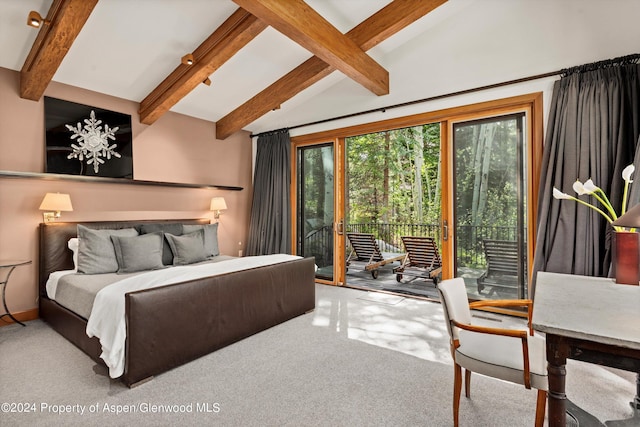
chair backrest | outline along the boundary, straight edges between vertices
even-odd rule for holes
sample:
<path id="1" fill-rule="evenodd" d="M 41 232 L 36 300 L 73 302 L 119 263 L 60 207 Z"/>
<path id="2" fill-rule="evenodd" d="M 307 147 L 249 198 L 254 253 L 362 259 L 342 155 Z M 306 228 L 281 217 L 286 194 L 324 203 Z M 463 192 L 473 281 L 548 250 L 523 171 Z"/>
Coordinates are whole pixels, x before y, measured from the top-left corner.
<path id="1" fill-rule="evenodd" d="M 518 251 L 518 241 L 513 241 L 499 240 L 483 239 L 483 246 L 487 264 L 488 276 L 506 275 L 507 276 L 518 276 L 518 266 L 519 262 Z"/>
<path id="2" fill-rule="evenodd" d="M 441 259 L 435 241 L 432 237 L 424 236 L 402 236 L 401 238 L 409 259 L 409 265 L 411 266 L 423 268 L 430 268 L 434 269 L 442 266 Z"/>
<path id="3" fill-rule="evenodd" d="M 438 283 L 437 287 L 440 294 L 446 320 L 448 331 L 452 340 L 458 340 L 458 329 L 451 324 L 452 319 L 461 324 L 471 324 L 471 312 L 469 306 L 469 302 L 463 277 L 444 280 Z"/>
<path id="4" fill-rule="evenodd" d="M 347 236 L 353 249 L 355 252 L 358 259 L 363 260 L 382 261 L 383 257 L 373 234 L 363 233 L 354 233 L 348 232 Z"/>

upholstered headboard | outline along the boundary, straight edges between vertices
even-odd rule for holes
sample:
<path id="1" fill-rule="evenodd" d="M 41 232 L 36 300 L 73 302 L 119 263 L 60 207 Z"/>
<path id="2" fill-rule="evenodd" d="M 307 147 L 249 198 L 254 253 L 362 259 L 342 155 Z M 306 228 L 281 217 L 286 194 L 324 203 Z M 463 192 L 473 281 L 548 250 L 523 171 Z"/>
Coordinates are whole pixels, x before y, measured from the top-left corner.
<path id="1" fill-rule="evenodd" d="M 45 285 L 50 273 L 56 271 L 73 269 L 73 263 L 72 254 L 67 245 L 70 238 L 77 237 L 77 225 L 83 225 L 90 228 L 99 229 L 117 229 L 134 227 L 141 224 L 150 223 L 172 223 L 195 224 L 207 224 L 211 221 L 207 218 L 200 219 L 187 219 L 153 220 L 119 221 L 89 222 L 53 222 L 40 224 L 39 263 L 39 296 L 46 296 Z"/>

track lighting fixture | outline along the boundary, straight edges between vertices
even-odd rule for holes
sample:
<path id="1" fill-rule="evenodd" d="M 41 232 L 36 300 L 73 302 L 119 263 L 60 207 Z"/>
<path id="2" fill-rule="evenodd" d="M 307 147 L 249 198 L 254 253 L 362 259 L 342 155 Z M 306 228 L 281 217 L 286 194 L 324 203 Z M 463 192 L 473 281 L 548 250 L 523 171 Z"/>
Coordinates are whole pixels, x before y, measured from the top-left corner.
<path id="1" fill-rule="evenodd" d="M 35 28 L 39 28 L 43 25 L 48 24 L 51 22 L 46 20 L 36 11 L 30 11 L 28 15 L 27 24 L 27 25 Z"/>
<path id="2" fill-rule="evenodd" d="M 207 77 L 202 83 L 208 86 L 212 85 L 211 84 L 211 82 L 210 78 Z"/>
<path id="3" fill-rule="evenodd" d="M 181 59 L 181 63 L 187 65 L 192 65 L 194 62 L 194 58 L 192 54 L 191 53 L 184 55 Z"/>

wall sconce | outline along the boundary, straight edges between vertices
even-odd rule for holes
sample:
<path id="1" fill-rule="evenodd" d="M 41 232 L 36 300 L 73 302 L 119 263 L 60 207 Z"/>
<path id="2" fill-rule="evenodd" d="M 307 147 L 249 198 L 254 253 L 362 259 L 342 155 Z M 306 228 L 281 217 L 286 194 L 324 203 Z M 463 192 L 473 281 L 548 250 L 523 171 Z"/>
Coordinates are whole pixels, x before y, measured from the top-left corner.
<path id="1" fill-rule="evenodd" d="M 224 197 L 213 197 L 211 200 L 210 210 L 215 212 L 214 213 L 214 217 L 215 219 L 219 219 L 221 212 L 221 210 L 226 210 L 227 206 Z"/>
<path id="2" fill-rule="evenodd" d="M 49 211 L 43 213 L 44 222 L 53 222 L 55 219 L 60 217 L 60 212 L 63 211 L 74 211 L 73 210 L 69 194 L 53 193 L 47 193 L 44 198 L 38 210 L 42 210 Z"/>
<path id="3" fill-rule="evenodd" d="M 187 65 L 193 65 L 193 64 L 195 61 L 193 55 L 191 53 L 184 55 L 181 59 L 181 63 Z"/>
<path id="4" fill-rule="evenodd" d="M 28 15 L 27 24 L 29 26 L 36 28 L 40 28 L 42 25 L 51 23 L 49 22 L 51 21 L 46 20 L 36 11 L 30 11 Z"/>

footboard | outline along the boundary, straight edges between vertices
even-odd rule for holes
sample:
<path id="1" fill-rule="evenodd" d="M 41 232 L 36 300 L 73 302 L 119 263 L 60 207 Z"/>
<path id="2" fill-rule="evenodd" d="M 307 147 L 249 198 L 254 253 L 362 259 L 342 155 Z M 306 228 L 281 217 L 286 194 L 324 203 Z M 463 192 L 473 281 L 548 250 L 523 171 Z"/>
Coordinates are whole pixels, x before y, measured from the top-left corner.
<path id="1" fill-rule="evenodd" d="M 124 383 L 131 386 L 153 376 L 193 360 L 232 343 L 314 309 L 315 305 L 314 258 L 307 258 L 268 266 L 196 280 L 184 283 L 130 293 L 126 294 L 126 310 L 127 332 Z"/>

